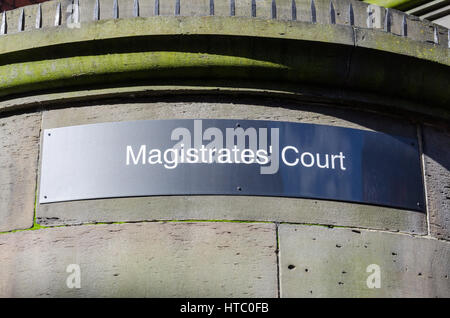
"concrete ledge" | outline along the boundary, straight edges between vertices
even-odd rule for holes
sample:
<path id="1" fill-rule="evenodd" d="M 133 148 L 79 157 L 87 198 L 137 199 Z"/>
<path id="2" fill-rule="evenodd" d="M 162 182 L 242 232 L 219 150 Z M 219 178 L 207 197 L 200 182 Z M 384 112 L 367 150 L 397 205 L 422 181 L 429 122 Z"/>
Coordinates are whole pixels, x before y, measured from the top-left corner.
<path id="1" fill-rule="evenodd" d="M 331 9 L 329 0 L 315 0 L 313 13 L 311 0 L 256 0 L 252 9 L 253 2 L 249 0 L 233 0 L 234 11 L 229 0 L 214 0 L 211 7 L 211 0 L 180 0 L 178 11 L 175 0 L 118 0 L 116 7 L 113 0 L 98 0 L 99 6 L 95 7 L 95 2 L 91 0 L 63 0 L 61 1 L 50 1 L 37 5 L 31 5 L 6 12 L 4 33 L 11 34 L 38 29 L 45 29 L 57 27 L 72 27 L 76 24 L 108 19 L 165 16 L 196 16 L 243 17 L 257 19 L 288 21 L 294 20 L 298 21 L 322 24 L 349 25 L 359 28 L 382 29 L 387 33 L 404 36 L 420 42 L 433 42 L 437 45 L 447 46 L 443 38 L 449 38 L 443 27 L 419 18 L 391 8 L 388 10 L 382 7 L 353 0 L 335 0 L 331 2 L 334 10 Z M 406 33 L 402 35 L 403 19 L 406 23 Z M 434 39 L 434 29 L 438 31 L 438 40 Z M 19 20 L 23 11 L 23 21 Z M 388 27 L 385 20 L 389 20 Z M 21 23 L 22 29 L 18 29 Z"/>
<path id="2" fill-rule="evenodd" d="M 55 228 L 0 235 L 0 253 L 2 257 L 0 276 L 0 297 L 277 297 L 276 237 L 274 224 L 200 223 L 160 223 L 121 224 Z M 77 264 L 80 268 L 81 288 L 68 288 L 66 281 L 70 275 L 66 270 L 70 264 Z"/>
<path id="3" fill-rule="evenodd" d="M 162 220 L 225 220 L 306 223 L 355 227 L 405 232 L 423 235 L 427 234 L 426 214 L 422 213 L 382 207 L 339 202 L 289 198 L 229 196 L 170 196 L 164 197 L 131 198 L 117 199 L 80 201 L 39 205 L 36 220 L 38 224 L 46 226 L 73 225 L 102 222 L 124 222 Z"/>
<path id="4" fill-rule="evenodd" d="M 135 37 L 140 37 L 143 41 L 145 36 L 198 35 L 232 36 L 270 38 L 324 42 L 329 43 L 354 45 L 353 28 L 343 25 L 335 25 L 313 24 L 305 22 L 290 21 L 265 20 L 237 17 L 220 17 L 212 16 L 197 17 L 179 16 L 175 17 L 163 16 L 128 19 L 103 20 L 96 22 L 81 23 L 79 27 L 69 28 L 51 28 L 43 30 L 31 30 L 27 32 L 11 34 L 0 38 L 0 54 L 4 54 L 71 43 Z"/>

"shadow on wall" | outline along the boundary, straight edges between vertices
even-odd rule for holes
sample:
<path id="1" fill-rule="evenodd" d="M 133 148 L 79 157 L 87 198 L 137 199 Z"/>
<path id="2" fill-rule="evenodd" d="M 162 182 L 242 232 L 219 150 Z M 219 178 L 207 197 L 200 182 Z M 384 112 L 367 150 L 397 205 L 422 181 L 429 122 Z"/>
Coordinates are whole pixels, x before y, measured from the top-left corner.
<path id="1" fill-rule="evenodd" d="M 41 3 L 41 2 L 50 1 L 48 0 L 0 0 L 0 12 L 1 12 L 14 9 L 16 8 L 34 4 Z"/>
<path id="2" fill-rule="evenodd" d="M 173 52 L 198 54 L 203 53 L 213 56 L 238 57 L 260 62 L 266 62 L 283 67 L 271 68 L 256 66 L 243 67 L 239 65 L 229 64 L 193 68 L 188 71 L 181 68 L 161 68 L 156 72 L 151 73 L 143 71 L 130 72 L 104 76 L 100 74 L 81 76 L 76 81 L 55 82 L 52 87 L 69 87 L 100 83 L 114 85 L 132 81 L 133 85 L 151 80 L 166 80 L 171 78 L 212 80 L 217 79 L 223 80 L 225 86 L 234 85 L 235 80 L 253 80 L 282 82 L 288 84 L 308 83 L 319 86 L 370 92 L 375 95 L 381 91 L 386 96 L 409 99 L 418 103 L 428 104 L 432 101 L 437 104 L 446 104 L 450 98 L 443 93 L 448 82 L 448 72 L 440 64 L 411 57 L 368 49 L 320 42 L 292 41 L 286 39 L 258 38 L 234 36 L 183 35 L 153 36 L 150 40 L 144 36 L 140 36 L 80 42 L 26 50 L 2 55 L 0 65 L 72 57 L 147 52 Z M 24 91 L 24 87 L 13 92 L 17 94 Z M 399 74 L 408 74 L 408 76 L 399 76 Z"/>

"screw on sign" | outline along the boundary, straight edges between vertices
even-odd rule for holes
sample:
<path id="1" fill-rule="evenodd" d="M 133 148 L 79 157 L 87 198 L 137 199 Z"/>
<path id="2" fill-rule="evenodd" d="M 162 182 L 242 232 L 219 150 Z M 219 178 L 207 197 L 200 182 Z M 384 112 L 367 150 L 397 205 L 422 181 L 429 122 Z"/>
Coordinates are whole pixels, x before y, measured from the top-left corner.
<path id="1" fill-rule="evenodd" d="M 11 10 L 16 8 L 25 6 L 33 4 L 41 3 L 50 0 L 0 0 L 0 12 L 8 10 Z"/>

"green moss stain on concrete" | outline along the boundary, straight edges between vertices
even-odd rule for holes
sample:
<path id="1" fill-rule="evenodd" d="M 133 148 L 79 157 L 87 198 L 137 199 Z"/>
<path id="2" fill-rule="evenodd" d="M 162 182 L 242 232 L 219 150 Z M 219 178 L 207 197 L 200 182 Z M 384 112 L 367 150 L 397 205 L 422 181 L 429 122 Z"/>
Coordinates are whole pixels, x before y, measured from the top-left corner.
<path id="1" fill-rule="evenodd" d="M 152 17 L 146 18 L 104 20 L 94 23 L 83 24 L 78 28 L 71 29 L 65 28 L 60 28 L 32 31 L 7 35 L 0 38 L 0 54 L 23 52 L 27 50 L 74 43 L 78 43 L 135 37 L 139 38 L 143 41 L 150 41 L 153 36 L 174 36 L 207 35 L 241 37 L 273 38 L 278 39 L 321 42 L 354 46 L 354 28 L 344 25 L 313 24 L 304 22 L 268 20 L 244 18 L 206 17 Z M 391 52 L 402 54 L 407 53 L 414 57 L 415 50 L 407 50 L 411 45 L 406 37 L 400 37 L 375 30 L 363 29 L 368 33 L 373 33 L 372 37 L 380 37 L 385 42 L 387 37 L 398 40 L 400 44 L 392 48 Z M 416 57 L 450 65 L 447 54 L 445 59 L 431 54 Z M 425 51 L 432 45 L 425 43 L 413 41 L 416 46 L 423 47 Z M 81 50 L 78 54 L 83 55 Z"/>
<path id="2" fill-rule="evenodd" d="M 171 79 L 222 80 L 233 81 L 244 80 L 313 85 L 338 87 L 400 97 L 419 103 L 427 103 L 438 109 L 448 109 L 449 95 L 445 94 L 449 79 L 446 67 L 450 66 L 449 51 L 446 47 L 415 41 L 376 30 L 362 29 L 342 25 L 313 24 L 304 22 L 222 17 L 160 17 L 105 20 L 93 23 L 82 23 L 79 28 L 51 28 L 7 35 L 0 38 L 0 97 L 59 88 L 82 87 L 92 87 L 96 84 L 112 87 L 119 85 L 141 85 L 145 81 Z M 360 53 L 360 59 L 356 62 L 354 52 L 362 48 L 382 54 L 385 61 L 396 57 L 404 69 L 385 69 L 385 63 L 371 63 L 370 58 Z M 416 68 L 418 64 L 424 72 L 419 81 L 412 81 L 407 78 L 418 78 Z M 428 61 L 439 66 L 430 71 L 425 71 Z M 405 68 L 403 61 L 412 58 L 417 58 Z"/>
<path id="3" fill-rule="evenodd" d="M 158 79 L 215 79 L 287 81 L 297 83 L 306 83 L 315 85 L 349 87 L 388 94 L 393 91 L 392 82 L 386 81 L 385 74 L 377 70 L 381 66 L 353 65 L 352 53 L 356 46 L 397 55 L 419 58 L 418 62 L 429 61 L 450 66 L 448 49 L 428 43 L 423 43 L 373 30 L 360 29 L 342 25 L 313 24 L 304 22 L 222 17 L 153 17 L 147 18 L 104 20 L 94 23 L 86 23 L 77 28 L 56 28 L 18 33 L 0 37 L 0 97 L 33 91 L 69 87 L 89 87 L 94 84 L 111 85 Z M 403 95 L 408 98 L 429 99 L 439 105 L 447 103 L 441 89 L 430 92 L 423 88 L 418 89 L 429 94 L 425 97 L 413 91 L 419 90 L 415 88 Z M 350 66 L 358 76 L 347 78 Z M 427 79 L 428 87 L 439 87 L 447 83 L 438 85 Z M 397 81 L 402 82 L 410 74 L 405 74 Z M 367 59 L 360 62 L 371 64 Z M 172 45 L 171 50 L 166 47 Z"/>
<path id="4" fill-rule="evenodd" d="M 246 77 L 251 78 L 253 73 L 257 70 L 264 70 L 264 72 L 272 70 L 287 70 L 286 66 L 270 62 L 253 60 L 248 58 L 179 52 L 145 52 L 141 53 L 113 54 L 99 56 L 83 56 L 47 61 L 40 61 L 0 66 L 0 97 L 13 93 L 18 93 L 30 90 L 89 84 L 93 82 L 97 82 L 96 77 L 101 76 L 108 76 L 108 78 L 102 77 L 101 81 L 125 80 L 163 78 L 190 78 L 198 76 L 215 77 Z"/>
<path id="5" fill-rule="evenodd" d="M 103 225 L 125 224 L 144 223 L 227 223 L 264 224 L 271 224 L 275 222 L 263 221 L 259 221 L 221 220 L 199 220 L 195 219 L 189 220 L 154 220 L 150 221 L 146 220 L 140 221 L 134 221 L 130 222 L 126 221 L 114 222 L 95 222 L 72 225 L 61 225 L 43 226 L 37 223 L 36 218 L 34 220 L 33 227 L 26 229 L 22 229 L 0 232 L 0 235 L 5 234 L 44 229 L 56 228 L 63 227 L 86 226 Z"/>
<path id="6" fill-rule="evenodd" d="M 13 233 L 26 231 L 30 231 L 42 229 L 47 228 L 46 226 L 43 226 L 38 223 L 37 222 L 36 218 L 37 212 L 36 214 L 37 208 L 37 192 L 36 190 L 35 198 L 34 211 L 33 220 L 33 224 L 31 228 L 25 229 L 20 229 L 2 232 L 0 232 L 0 235 L 3 234 Z"/>

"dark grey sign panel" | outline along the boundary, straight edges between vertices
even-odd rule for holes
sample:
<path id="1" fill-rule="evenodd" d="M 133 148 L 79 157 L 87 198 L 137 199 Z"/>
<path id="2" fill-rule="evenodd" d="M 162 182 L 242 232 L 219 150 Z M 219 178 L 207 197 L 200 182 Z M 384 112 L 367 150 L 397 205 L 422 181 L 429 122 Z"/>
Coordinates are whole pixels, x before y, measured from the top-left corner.
<path id="1" fill-rule="evenodd" d="M 345 201 L 380 205 L 420 211 L 424 211 L 424 195 L 418 146 L 416 140 L 382 133 L 330 126 L 284 122 L 237 120 L 158 120 L 152 121 L 117 122 L 50 129 L 44 131 L 39 203 L 105 198 L 162 195 L 254 195 L 311 198 Z"/>

